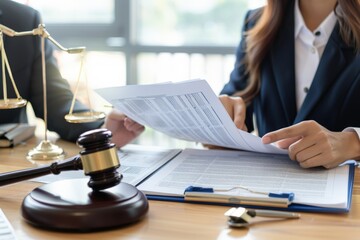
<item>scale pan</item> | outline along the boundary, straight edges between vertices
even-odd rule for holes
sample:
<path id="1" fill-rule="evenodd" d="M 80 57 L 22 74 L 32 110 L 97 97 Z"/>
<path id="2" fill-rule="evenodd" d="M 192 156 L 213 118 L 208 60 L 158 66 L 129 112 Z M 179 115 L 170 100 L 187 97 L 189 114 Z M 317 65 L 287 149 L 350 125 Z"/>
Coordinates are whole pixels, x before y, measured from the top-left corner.
<path id="1" fill-rule="evenodd" d="M 69 114 L 66 115 L 65 118 L 66 121 L 72 123 L 82 123 L 98 121 L 104 119 L 106 116 L 106 114 L 102 112 L 97 112 L 92 111 L 88 112 L 81 112 Z"/>
<path id="2" fill-rule="evenodd" d="M 17 98 L 15 99 L 1 99 L 0 102 L 0 109 L 13 109 L 23 107 L 27 104 L 27 100 L 21 98 Z"/>

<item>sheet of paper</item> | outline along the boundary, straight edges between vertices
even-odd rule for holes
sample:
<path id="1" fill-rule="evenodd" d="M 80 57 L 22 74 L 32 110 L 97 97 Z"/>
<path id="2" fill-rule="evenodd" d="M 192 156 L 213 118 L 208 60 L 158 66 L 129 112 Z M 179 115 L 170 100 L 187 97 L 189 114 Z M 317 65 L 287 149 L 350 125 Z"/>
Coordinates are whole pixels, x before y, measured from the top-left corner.
<path id="1" fill-rule="evenodd" d="M 210 144 L 224 147 L 258 152 L 286 154 L 288 152 L 273 145 L 266 145 L 262 143 L 260 138 L 237 128 L 214 92 L 205 80 L 190 80 L 177 83 L 170 83 L 147 85 L 130 85 L 122 87 L 114 87 L 101 89 L 97 89 L 96 92 L 115 107 L 137 122 L 173 137 L 184 140 Z"/>
<path id="2" fill-rule="evenodd" d="M 15 235 L 14 231 L 11 225 L 5 215 L 1 208 L 0 211 L 0 240 L 15 240 L 17 239 Z"/>
<path id="3" fill-rule="evenodd" d="M 326 170 L 322 168 L 304 169 L 298 166 L 296 162 L 292 161 L 285 155 L 275 155 L 237 151 L 185 149 L 182 153 L 162 168 L 154 175 L 138 186 L 138 188 L 148 194 L 168 196 L 183 196 L 184 189 L 191 186 L 211 187 L 217 189 L 230 189 L 240 185 L 257 191 L 270 192 L 293 192 L 295 195 L 294 203 L 299 203 L 314 206 L 343 208 L 347 207 L 349 166 L 345 165 L 334 169 Z M 239 189 L 235 189 L 231 191 L 220 192 L 223 194 L 244 196 L 253 196 L 262 197 L 258 194 L 255 195 L 245 190 Z"/>
<path id="4" fill-rule="evenodd" d="M 169 161 L 182 150 L 176 149 L 167 149 L 150 146 L 128 145 L 123 150 L 119 150 L 118 153 L 120 160 L 121 165 L 118 171 L 123 175 L 122 181 L 131 184 L 135 186 L 159 168 Z M 80 171 L 65 171 L 57 175 L 48 175 L 32 179 L 32 181 L 47 183 L 55 181 L 67 179 L 82 178 L 86 177 L 83 171 L 79 170 Z"/>

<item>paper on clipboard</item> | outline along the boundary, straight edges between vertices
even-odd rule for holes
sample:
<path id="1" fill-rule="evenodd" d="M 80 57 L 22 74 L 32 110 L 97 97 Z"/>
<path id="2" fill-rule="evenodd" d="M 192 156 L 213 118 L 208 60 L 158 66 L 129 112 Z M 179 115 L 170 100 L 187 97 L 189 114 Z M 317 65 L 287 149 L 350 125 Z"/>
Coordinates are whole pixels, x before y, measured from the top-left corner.
<path id="1" fill-rule="evenodd" d="M 204 187 L 211 187 L 221 189 L 230 189 L 239 185 L 245 186 L 251 189 L 266 192 L 293 192 L 295 196 L 293 203 L 326 208 L 348 209 L 349 205 L 349 166 L 345 165 L 337 168 L 327 170 L 320 168 L 306 169 L 299 167 L 297 163 L 291 160 L 285 155 L 275 155 L 240 151 L 212 150 L 190 149 L 184 149 L 182 153 L 175 158 L 156 173 L 137 187 L 148 195 L 182 197 L 184 196 L 184 191 L 188 186 L 192 185 Z M 216 199 L 220 203 L 222 199 L 217 199 L 217 195 L 225 199 L 222 203 L 235 203 L 226 201 L 226 195 L 230 198 L 232 196 L 244 197 L 248 198 L 255 197 L 258 201 L 262 200 L 276 203 L 276 200 L 260 195 L 238 189 L 233 191 L 214 193 L 212 197 L 207 199 L 203 199 L 203 202 L 211 202 Z M 257 203 L 249 205 L 268 206 L 270 205 Z"/>

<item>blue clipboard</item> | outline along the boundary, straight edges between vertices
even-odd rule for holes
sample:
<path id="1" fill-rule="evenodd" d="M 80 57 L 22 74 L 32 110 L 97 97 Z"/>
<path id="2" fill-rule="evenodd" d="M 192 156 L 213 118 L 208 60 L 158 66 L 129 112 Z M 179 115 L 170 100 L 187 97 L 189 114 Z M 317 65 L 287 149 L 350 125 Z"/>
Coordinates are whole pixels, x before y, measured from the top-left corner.
<path id="1" fill-rule="evenodd" d="M 345 213 L 349 212 L 351 205 L 353 185 L 354 183 L 355 170 L 356 164 L 349 164 L 348 192 L 348 205 L 344 208 L 338 208 L 322 207 L 306 205 L 302 204 L 292 203 L 287 207 L 282 208 L 274 207 L 269 207 L 257 205 L 245 205 L 239 204 L 219 203 L 209 202 L 187 201 L 183 198 L 185 197 L 171 196 L 147 195 L 146 195 L 149 200 L 171 201 L 187 203 L 203 204 L 216 205 L 228 206 L 239 207 L 262 209 L 271 210 L 276 210 L 302 212 L 306 212 L 329 213 Z"/>

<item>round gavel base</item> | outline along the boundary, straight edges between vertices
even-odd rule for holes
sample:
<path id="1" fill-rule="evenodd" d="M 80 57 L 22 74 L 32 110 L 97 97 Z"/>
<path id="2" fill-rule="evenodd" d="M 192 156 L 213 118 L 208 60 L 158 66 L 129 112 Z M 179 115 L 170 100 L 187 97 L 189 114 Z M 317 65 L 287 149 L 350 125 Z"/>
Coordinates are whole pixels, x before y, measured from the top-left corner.
<path id="1" fill-rule="evenodd" d="M 27 222 L 37 227 L 60 231 L 70 231 L 87 232 L 107 229 L 108 228 L 113 228 L 129 224 L 138 221 L 144 217 L 148 210 L 148 202 L 144 194 L 132 185 L 125 183 L 121 183 L 111 188 L 101 191 L 95 192 L 87 186 L 88 179 L 72 179 L 70 180 L 64 180 L 46 184 L 35 189 L 26 196 L 22 204 L 22 215 Z"/>

